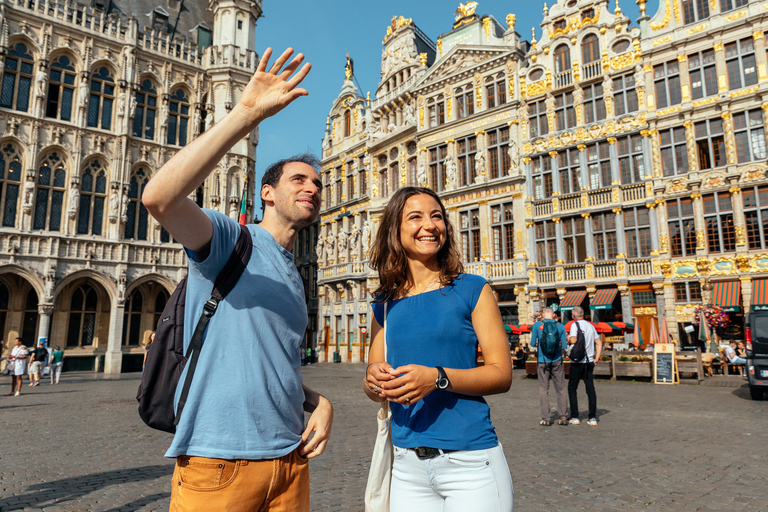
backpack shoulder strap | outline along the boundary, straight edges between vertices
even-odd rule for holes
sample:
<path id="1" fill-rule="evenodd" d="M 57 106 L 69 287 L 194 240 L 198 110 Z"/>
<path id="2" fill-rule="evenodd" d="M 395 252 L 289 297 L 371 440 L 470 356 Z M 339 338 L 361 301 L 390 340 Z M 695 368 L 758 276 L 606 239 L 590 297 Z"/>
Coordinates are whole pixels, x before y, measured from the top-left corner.
<path id="1" fill-rule="evenodd" d="M 203 343 L 203 334 L 210 319 L 217 309 L 219 302 L 225 298 L 234 287 L 245 269 L 250 259 L 252 251 L 252 238 L 246 226 L 240 225 L 241 230 L 235 247 L 229 259 L 215 280 L 211 298 L 205 303 L 203 311 L 195 329 L 186 354 L 188 369 L 179 400 L 173 425 L 178 425 L 181 414 L 187 399 L 192 379 Z"/>

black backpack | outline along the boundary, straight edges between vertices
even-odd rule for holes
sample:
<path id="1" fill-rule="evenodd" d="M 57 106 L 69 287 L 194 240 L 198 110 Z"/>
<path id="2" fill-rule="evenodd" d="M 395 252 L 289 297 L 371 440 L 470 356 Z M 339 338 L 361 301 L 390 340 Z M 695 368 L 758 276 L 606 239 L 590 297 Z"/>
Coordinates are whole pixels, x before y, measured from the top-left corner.
<path id="1" fill-rule="evenodd" d="M 558 324 L 555 322 L 547 322 L 543 321 L 542 328 L 542 335 L 539 341 L 541 353 L 550 359 L 556 359 L 561 352 L 561 343 L 558 328 Z"/>
<path id="2" fill-rule="evenodd" d="M 577 328 L 577 340 L 572 346 L 569 356 L 573 363 L 578 363 L 587 357 L 586 342 L 584 333 L 580 327 L 578 320 L 575 324 Z"/>
<path id="3" fill-rule="evenodd" d="M 166 304 L 158 323 L 153 343 L 149 345 L 141 381 L 137 395 L 139 415 L 148 426 L 165 432 L 174 433 L 187 398 L 194 372 L 203 342 L 203 332 L 211 317 L 215 312 L 219 303 L 234 287 L 249 262 L 252 250 L 252 239 L 246 226 L 241 226 L 241 231 L 232 254 L 224 267 L 217 276 L 210 299 L 205 303 L 203 312 L 197 324 L 186 354 L 183 349 L 187 277 L 182 279 Z M 174 412 L 174 396 L 182 373 L 188 361 L 190 366 L 184 382 L 178 405 L 178 409 Z"/>

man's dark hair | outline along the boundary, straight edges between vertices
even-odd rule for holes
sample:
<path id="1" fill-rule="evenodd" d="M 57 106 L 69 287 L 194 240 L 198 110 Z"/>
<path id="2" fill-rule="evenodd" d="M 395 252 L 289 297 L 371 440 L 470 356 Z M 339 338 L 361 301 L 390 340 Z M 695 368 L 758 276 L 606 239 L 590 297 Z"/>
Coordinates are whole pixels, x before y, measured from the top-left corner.
<path id="1" fill-rule="evenodd" d="M 266 170 L 262 178 L 260 190 L 265 185 L 276 187 L 282 176 L 285 164 L 296 162 L 309 165 L 319 172 L 321 167 L 319 159 L 313 153 L 307 152 L 302 154 L 298 154 L 285 159 L 282 159 L 270 165 Z M 265 208 L 265 203 L 262 198 L 262 212 Z"/>

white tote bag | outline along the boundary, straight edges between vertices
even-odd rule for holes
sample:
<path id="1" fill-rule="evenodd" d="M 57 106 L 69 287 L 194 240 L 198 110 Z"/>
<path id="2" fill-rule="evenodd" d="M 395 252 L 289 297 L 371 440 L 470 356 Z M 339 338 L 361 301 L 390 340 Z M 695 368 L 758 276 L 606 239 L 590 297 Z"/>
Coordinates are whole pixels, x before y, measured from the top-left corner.
<path id="1" fill-rule="evenodd" d="M 374 446 L 365 494 L 365 512 L 390 512 L 390 488 L 393 460 L 393 446 L 391 438 L 391 412 L 388 401 L 384 400 L 377 414 L 377 434 Z M 384 311 L 385 361 L 387 352 L 386 341 L 387 304 L 385 301 Z"/>

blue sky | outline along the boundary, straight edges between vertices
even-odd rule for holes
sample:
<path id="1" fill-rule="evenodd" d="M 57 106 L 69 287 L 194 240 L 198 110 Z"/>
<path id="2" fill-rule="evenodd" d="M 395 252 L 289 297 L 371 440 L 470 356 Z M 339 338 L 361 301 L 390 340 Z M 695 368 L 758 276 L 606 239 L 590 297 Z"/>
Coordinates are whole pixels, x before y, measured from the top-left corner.
<path id="1" fill-rule="evenodd" d="M 301 98 L 277 116 L 267 120 L 260 126 L 260 140 L 257 150 L 256 177 L 259 184 L 264 170 L 271 163 L 283 157 L 309 150 L 319 155 L 326 117 L 343 84 L 345 57 L 347 50 L 354 61 L 356 78 L 363 96 L 370 90 L 373 98 L 380 76 L 380 60 L 383 38 L 393 15 L 409 18 L 434 41 L 441 34 L 451 30 L 455 11 L 459 3 L 457 0 L 390 0 L 382 2 L 339 0 L 332 2 L 317 0 L 263 0 L 264 17 L 258 21 L 256 31 L 256 51 L 261 55 L 266 47 L 272 46 L 278 54 L 286 47 L 292 47 L 298 52 L 303 52 L 314 67 L 302 85 L 309 91 L 309 96 Z M 524 39 L 530 40 L 532 26 L 536 26 L 537 39 L 540 39 L 543 1 L 517 2 L 494 0 L 479 0 L 476 14 L 493 16 L 503 24 L 507 14 L 516 13 L 516 29 Z M 636 24 L 639 12 L 634 0 L 620 0 L 621 10 Z M 650 0 L 646 12 L 652 17 L 658 7 L 658 0 Z M 615 0 L 611 0 L 611 10 L 615 5 Z"/>

